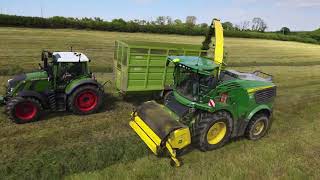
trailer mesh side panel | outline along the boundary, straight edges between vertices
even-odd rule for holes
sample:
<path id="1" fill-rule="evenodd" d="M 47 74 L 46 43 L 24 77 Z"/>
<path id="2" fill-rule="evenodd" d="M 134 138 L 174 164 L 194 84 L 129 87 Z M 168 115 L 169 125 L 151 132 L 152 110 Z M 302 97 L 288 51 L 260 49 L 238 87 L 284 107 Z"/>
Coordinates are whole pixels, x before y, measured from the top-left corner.
<path id="1" fill-rule="evenodd" d="M 260 104 L 267 103 L 271 102 L 274 98 L 276 95 L 276 88 L 274 87 L 275 88 L 271 88 L 258 91 L 255 94 L 255 98 L 256 102 Z"/>

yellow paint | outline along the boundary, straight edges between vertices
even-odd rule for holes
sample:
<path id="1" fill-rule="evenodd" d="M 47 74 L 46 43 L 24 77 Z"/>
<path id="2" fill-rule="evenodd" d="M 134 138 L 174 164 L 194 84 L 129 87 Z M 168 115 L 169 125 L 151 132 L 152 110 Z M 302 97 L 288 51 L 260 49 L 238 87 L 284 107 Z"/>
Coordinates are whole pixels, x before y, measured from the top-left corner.
<path id="1" fill-rule="evenodd" d="M 135 116 L 134 119 L 134 120 L 136 123 L 147 135 L 157 146 L 160 146 L 161 140 L 159 136 L 157 136 L 149 126 L 143 122 L 143 121 L 139 116 Z"/>
<path id="2" fill-rule="evenodd" d="M 224 49 L 224 43 L 223 28 L 221 23 L 220 20 L 216 20 L 216 18 L 213 23 L 214 24 L 215 32 L 215 47 L 214 58 L 214 62 L 220 65 L 223 63 Z"/>
<path id="3" fill-rule="evenodd" d="M 177 149 L 181 149 L 185 147 L 191 143 L 191 136 L 190 131 L 188 127 L 184 128 L 178 129 L 171 133 L 168 139 L 168 141 L 171 145 L 172 147 Z"/>
<path id="4" fill-rule="evenodd" d="M 157 146 L 150 138 L 141 128 L 136 122 L 132 121 L 130 121 L 129 124 L 131 127 L 139 136 L 151 150 L 153 153 L 157 155 Z"/>
<path id="5" fill-rule="evenodd" d="M 258 135 L 264 130 L 265 126 L 265 125 L 263 121 L 258 121 L 255 125 L 253 131 L 253 135 L 257 136 Z"/>
<path id="6" fill-rule="evenodd" d="M 226 134 L 227 128 L 226 124 L 223 122 L 218 122 L 214 124 L 213 124 L 209 130 L 208 131 L 207 136 L 207 140 L 209 144 L 217 144 L 224 138 Z"/>
<path id="7" fill-rule="evenodd" d="M 175 163 L 176 167 L 180 167 L 181 166 L 181 162 L 177 159 L 176 152 L 176 150 L 172 148 L 171 144 L 168 142 L 166 143 L 166 147 L 169 153 L 171 158 Z"/>
<path id="8" fill-rule="evenodd" d="M 181 62 L 179 61 L 181 60 L 177 58 L 172 60 L 175 64 L 176 63 Z"/>
<path id="9" fill-rule="evenodd" d="M 247 89 L 248 94 L 249 93 L 252 93 L 257 91 L 270 88 L 275 87 L 273 86 L 261 86 L 263 87 L 251 88 Z"/>
<path id="10" fill-rule="evenodd" d="M 155 134 L 152 130 L 140 117 L 135 114 L 131 114 L 133 115 L 133 120 L 128 123 L 131 127 L 145 143 L 151 150 L 154 154 L 158 155 L 158 148 L 160 148 L 161 141 L 160 137 Z M 191 136 L 190 131 L 188 127 L 184 128 L 181 128 L 176 130 L 170 134 L 168 139 L 166 142 L 165 146 L 169 153 L 171 158 L 175 163 L 175 164 L 178 168 L 181 164 L 179 160 L 177 159 L 176 154 L 176 149 L 181 149 L 185 147 L 191 143 Z"/>

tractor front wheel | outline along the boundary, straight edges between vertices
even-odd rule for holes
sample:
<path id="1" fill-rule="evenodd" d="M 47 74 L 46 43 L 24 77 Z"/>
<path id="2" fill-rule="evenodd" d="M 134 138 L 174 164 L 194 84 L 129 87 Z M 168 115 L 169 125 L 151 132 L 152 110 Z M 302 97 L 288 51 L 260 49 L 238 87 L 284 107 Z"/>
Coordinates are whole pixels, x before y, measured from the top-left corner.
<path id="1" fill-rule="evenodd" d="M 40 118 L 40 114 L 43 110 L 41 105 L 39 101 L 37 99 L 29 97 L 28 98 L 18 97 L 14 97 L 7 103 L 6 108 L 6 112 L 11 120 L 18 124 L 28 123 L 29 122 L 36 121 Z"/>
<path id="2" fill-rule="evenodd" d="M 231 128 L 232 119 L 230 115 L 226 112 L 222 111 L 211 114 L 212 113 L 203 113 L 200 117 L 198 121 L 196 122 L 195 127 L 193 138 L 194 143 L 201 151 L 205 151 L 212 150 L 219 148 L 226 144 L 230 138 L 231 134 L 232 126 Z"/>
<path id="3" fill-rule="evenodd" d="M 103 100 L 103 93 L 98 87 L 90 85 L 86 85 L 88 86 L 82 86 L 76 89 L 71 95 L 68 99 L 68 106 L 71 111 L 76 114 L 82 115 L 91 114 L 97 112 L 100 108 L 102 104 Z"/>
<path id="4" fill-rule="evenodd" d="M 270 121 L 269 116 L 263 113 L 258 113 L 260 114 L 256 114 L 249 123 L 246 130 L 245 135 L 247 139 L 252 140 L 257 140 L 263 137 L 267 132 L 270 128 Z"/>

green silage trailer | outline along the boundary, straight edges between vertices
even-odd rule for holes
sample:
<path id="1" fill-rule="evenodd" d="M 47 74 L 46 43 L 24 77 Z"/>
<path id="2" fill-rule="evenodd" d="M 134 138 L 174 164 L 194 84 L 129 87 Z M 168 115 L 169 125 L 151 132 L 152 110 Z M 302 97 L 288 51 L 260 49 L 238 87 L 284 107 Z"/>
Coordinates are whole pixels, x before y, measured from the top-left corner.
<path id="1" fill-rule="evenodd" d="M 201 50 L 201 45 L 183 44 L 168 43 L 133 41 L 115 41 L 114 64 L 114 68 L 116 87 L 121 93 L 126 94 L 132 92 L 155 91 L 160 91 L 170 89 L 173 82 L 173 65 L 166 66 L 167 56 L 199 56 L 206 55 L 208 51 Z"/>

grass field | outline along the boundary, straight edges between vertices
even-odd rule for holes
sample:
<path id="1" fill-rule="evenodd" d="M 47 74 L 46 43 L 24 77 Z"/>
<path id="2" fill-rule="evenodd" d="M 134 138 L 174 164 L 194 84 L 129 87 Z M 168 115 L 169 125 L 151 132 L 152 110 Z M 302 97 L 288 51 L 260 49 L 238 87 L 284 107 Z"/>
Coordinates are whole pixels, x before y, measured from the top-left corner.
<path id="1" fill-rule="evenodd" d="M 38 67 L 41 50 L 45 49 L 50 50 L 70 50 L 71 45 L 75 51 L 76 50 L 86 53 L 93 61 L 92 66 L 93 70 L 103 72 L 111 72 L 112 68 L 112 63 L 114 42 L 116 39 L 127 40 L 152 41 L 159 42 L 167 42 L 193 44 L 201 44 L 204 37 L 194 36 L 164 35 L 136 33 L 125 33 L 111 32 L 91 31 L 69 30 L 63 30 L 59 29 L 55 30 L 27 29 L 5 28 L 0 28 L 0 74 L 11 74 L 23 70 L 31 70 Z M 226 38 L 226 48 L 229 64 L 235 66 L 260 65 L 316 65 L 320 64 L 318 57 L 320 57 L 319 45 L 313 45 L 300 43 L 263 40 L 232 38 Z"/>
<path id="2" fill-rule="evenodd" d="M 0 114 L 0 179 L 55 179 L 59 178 L 74 179 L 143 179 L 147 178 L 178 179 L 317 179 L 320 173 L 320 123 L 319 119 L 320 113 L 320 46 L 300 43 L 263 40 L 226 38 L 226 45 L 229 63 L 235 69 L 249 71 L 258 69 L 274 75 L 278 90 L 278 95 L 276 100 L 272 127 L 269 134 L 261 140 L 255 142 L 244 139 L 235 140 L 219 150 L 204 153 L 195 149 L 182 157 L 185 164 L 180 168 L 171 168 L 168 158 L 158 158 L 153 155 L 135 134 L 128 125 L 130 111 L 139 101 L 143 102 L 145 98 L 138 98 L 134 101 L 121 101 L 111 86 L 107 90 L 109 94 L 106 110 L 97 114 L 86 116 L 75 116 L 68 113 L 52 114 L 47 116 L 43 121 L 22 125 L 17 125 L 10 122 L 4 114 Z M 66 50 L 71 45 L 77 50 L 87 53 L 92 59 L 92 68 L 101 71 L 111 71 L 113 51 L 112 45 L 115 39 L 186 43 L 198 43 L 202 42 L 202 37 L 195 37 L 168 35 L 140 34 L 67 30 L 53 30 L 0 28 L 0 69 L 4 74 L 21 70 L 27 71 L 37 68 L 41 49 Z M 102 81 L 112 79 L 112 73 L 98 73 L 97 77 Z M 0 76 L 0 86 L 4 85 L 9 76 Z"/>

